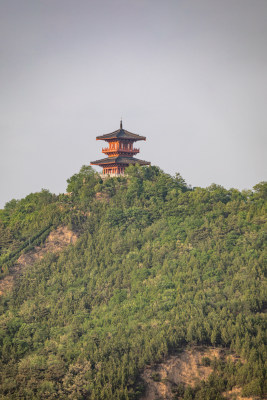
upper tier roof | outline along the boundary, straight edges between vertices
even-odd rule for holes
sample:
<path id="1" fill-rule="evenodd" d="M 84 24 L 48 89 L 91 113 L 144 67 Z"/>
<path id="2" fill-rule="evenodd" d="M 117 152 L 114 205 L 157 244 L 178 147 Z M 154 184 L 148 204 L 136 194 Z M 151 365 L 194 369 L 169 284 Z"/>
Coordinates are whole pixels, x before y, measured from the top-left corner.
<path id="1" fill-rule="evenodd" d="M 135 134 L 123 129 L 122 125 L 122 121 L 120 124 L 120 129 L 119 129 L 115 131 L 114 132 L 99 136 L 96 137 L 96 140 L 103 140 L 120 139 L 124 139 L 131 140 L 135 141 L 146 140 L 146 137 Z"/>

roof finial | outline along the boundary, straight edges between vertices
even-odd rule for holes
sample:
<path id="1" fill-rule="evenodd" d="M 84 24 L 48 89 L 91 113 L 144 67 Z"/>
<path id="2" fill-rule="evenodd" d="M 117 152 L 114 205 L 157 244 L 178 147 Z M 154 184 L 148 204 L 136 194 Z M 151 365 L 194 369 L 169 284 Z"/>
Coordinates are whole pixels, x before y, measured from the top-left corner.
<path id="1" fill-rule="evenodd" d="M 121 118 L 120 123 L 120 129 L 123 129 L 122 120 Z"/>

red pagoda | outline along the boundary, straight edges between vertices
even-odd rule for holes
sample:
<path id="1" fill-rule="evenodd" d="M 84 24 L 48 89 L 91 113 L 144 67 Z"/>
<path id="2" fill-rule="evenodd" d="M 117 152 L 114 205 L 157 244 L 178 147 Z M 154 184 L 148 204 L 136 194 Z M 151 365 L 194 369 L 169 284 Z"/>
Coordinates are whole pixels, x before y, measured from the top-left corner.
<path id="1" fill-rule="evenodd" d="M 98 165 L 102 167 L 104 175 L 123 175 L 126 167 L 127 167 L 131 164 L 150 165 L 150 162 L 145 161 L 134 158 L 133 156 L 139 153 L 139 149 L 133 147 L 134 142 L 144 140 L 146 140 L 146 137 L 135 134 L 123 129 L 122 122 L 121 120 L 119 129 L 111 133 L 96 137 L 96 140 L 102 140 L 107 141 L 110 147 L 102 148 L 102 152 L 109 157 L 94 161 L 89 164 L 94 165 Z"/>

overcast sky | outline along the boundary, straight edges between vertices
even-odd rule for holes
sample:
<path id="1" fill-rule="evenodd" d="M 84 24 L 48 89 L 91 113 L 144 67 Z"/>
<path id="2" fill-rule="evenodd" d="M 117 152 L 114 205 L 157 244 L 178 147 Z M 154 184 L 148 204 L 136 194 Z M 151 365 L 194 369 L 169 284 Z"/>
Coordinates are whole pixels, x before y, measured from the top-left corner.
<path id="1" fill-rule="evenodd" d="M 213 183 L 240 189 L 251 188 L 257 183 L 266 179 L 267 75 L 267 0 L 23 0 L 0 0 L 0 207 L 13 198 L 19 199 L 30 193 L 46 188 L 55 193 L 65 192 L 67 178 L 78 172 L 81 166 L 101 157 L 102 142 L 96 141 L 95 136 L 118 130 L 121 115 L 125 129 L 147 137 L 147 142 L 140 142 L 140 158 L 149 161 L 171 175 L 179 171 L 188 184 L 205 187 Z"/>

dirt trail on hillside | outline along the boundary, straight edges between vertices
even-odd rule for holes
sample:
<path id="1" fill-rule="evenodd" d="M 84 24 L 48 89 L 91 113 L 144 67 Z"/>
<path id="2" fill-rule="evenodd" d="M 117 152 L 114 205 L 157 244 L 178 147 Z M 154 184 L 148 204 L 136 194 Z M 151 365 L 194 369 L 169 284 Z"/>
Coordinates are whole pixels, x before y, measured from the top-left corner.
<path id="1" fill-rule="evenodd" d="M 33 264 L 37 261 L 41 259 L 48 253 L 57 253 L 65 249 L 69 245 L 75 243 L 78 237 L 77 234 L 72 231 L 65 226 L 61 226 L 55 230 L 50 233 L 42 246 L 38 246 L 33 249 L 27 253 L 21 255 L 18 259 L 16 263 L 10 270 L 10 274 L 3 278 L 0 282 L 0 296 L 13 289 L 15 279 L 22 273 L 24 269 Z"/>
<path id="2" fill-rule="evenodd" d="M 202 347 L 194 347 L 176 355 L 169 356 L 166 361 L 156 365 L 146 367 L 142 375 L 142 380 L 144 381 L 146 388 L 146 394 L 139 400 L 170 400 L 176 398 L 173 391 L 179 383 L 188 386 L 195 387 L 199 381 L 206 380 L 212 372 L 212 368 L 209 366 L 204 366 L 202 361 L 203 357 L 207 357 L 211 360 L 215 358 L 224 359 L 231 356 L 227 356 L 222 348 Z M 240 392 L 237 388 L 236 390 L 224 393 L 225 398 L 231 399 L 233 394 L 237 395 L 237 399 L 239 399 Z M 251 398 L 241 398 L 244 400 L 254 400 Z"/>

